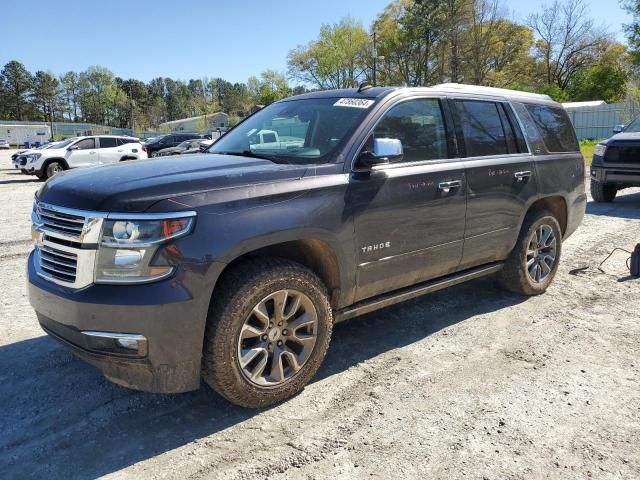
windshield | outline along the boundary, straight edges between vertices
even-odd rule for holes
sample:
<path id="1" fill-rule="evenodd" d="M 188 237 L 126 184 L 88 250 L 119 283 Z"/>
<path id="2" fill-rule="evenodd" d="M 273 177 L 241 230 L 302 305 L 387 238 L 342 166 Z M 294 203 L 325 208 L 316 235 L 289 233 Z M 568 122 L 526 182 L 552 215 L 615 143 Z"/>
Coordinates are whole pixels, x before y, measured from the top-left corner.
<path id="1" fill-rule="evenodd" d="M 281 163 L 305 164 L 334 162 L 342 144 L 347 141 L 351 133 L 366 114 L 373 101 L 358 98 L 361 103 L 353 103 L 335 98 L 293 100 L 276 103 L 262 109 L 219 139 L 209 149 L 209 153 L 219 153 L 263 157 Z"/>
<path id="2" fill-rule="evenodd" d="M 78 140 L 78 137 L 74 137 L 61 142 L 57 144 L 56 144 L 54 148 L 58 149 L 67 147 L 68 146 L 72 143 Z"/>

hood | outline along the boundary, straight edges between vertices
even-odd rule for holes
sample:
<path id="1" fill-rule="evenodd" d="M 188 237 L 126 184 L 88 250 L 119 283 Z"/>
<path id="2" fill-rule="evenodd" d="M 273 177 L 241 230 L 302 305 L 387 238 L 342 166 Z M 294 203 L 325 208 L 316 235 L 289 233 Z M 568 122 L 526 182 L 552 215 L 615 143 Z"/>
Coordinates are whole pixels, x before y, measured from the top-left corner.
<path id="1" fill-rule="evenodd" d="M 86 210 L 116 212 L 142 212 L 158 201 L 188 194 L 303 177 L 307 166 L 276 164 L 266 160 L 235 156 L 211 154 L 163 157 L 134 161 L 99 167 L 70 170 L 55 176 L 44 184 L 37 194 L 39 200 L 53 205 Z"/>
<path id="2" fill-rule="evenodd" d="M 640 140 L 640 132 L 623 132 L 616 134 L 611 137 L 605 142 L 602 143 L 608 143 L 619 140 L 622 141 L 631 141 L 636 140 L 634 141 Z"/>

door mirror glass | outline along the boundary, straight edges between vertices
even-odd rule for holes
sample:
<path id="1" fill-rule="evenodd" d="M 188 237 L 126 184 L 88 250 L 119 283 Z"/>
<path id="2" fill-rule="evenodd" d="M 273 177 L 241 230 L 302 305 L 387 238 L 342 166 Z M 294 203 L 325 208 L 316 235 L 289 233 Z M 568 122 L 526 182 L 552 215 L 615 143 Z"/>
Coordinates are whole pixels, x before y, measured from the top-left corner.
<path id="1" fill-rule="evenodd" d="M 402 143 L 399 139 L 385 138 L 377 138 L 373 140 L 373 144 L 371 149 L 365 149 L 360 155 L 361 164 L 368 166 L 398 162 L 403 159 L 403 150 Z"/>
<path id="2" fill-rule="evenodd" d="M 624 129 L 625 126 L 621 124 L 619 125 L 615 125 L 613 128 L 613 133 L 616 134 L 621 133 Z"/>

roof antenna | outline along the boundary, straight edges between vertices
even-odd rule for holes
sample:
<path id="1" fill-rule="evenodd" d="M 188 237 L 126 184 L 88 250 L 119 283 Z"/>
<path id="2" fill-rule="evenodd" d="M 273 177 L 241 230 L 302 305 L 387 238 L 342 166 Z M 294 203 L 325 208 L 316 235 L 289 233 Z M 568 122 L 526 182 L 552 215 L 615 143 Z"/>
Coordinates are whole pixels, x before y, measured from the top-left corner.
<path id="1" fill-rule="evenodd" d="M 371 86 L 366 80 L 359 85 L 358 92 L 359 93 L 369 89 L 372 88 L 372 84 Z"/>

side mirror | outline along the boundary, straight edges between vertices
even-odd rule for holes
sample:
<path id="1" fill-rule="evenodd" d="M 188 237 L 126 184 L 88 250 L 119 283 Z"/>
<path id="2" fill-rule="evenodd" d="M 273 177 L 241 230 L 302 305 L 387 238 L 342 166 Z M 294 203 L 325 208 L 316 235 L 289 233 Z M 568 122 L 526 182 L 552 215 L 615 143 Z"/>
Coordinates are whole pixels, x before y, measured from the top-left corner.
<path id="1" fill-rule="evenodd" d="M 77 145 L 73 145 L 67 148 L 68 151 L 79 150 L 79 147 Z"/>
<path id="2" fill-rule="evenodd" d="M 613 128 L 613 133 L 616 134 L 621 133 L 624 129 L 625 125 L 619 124 L 621 125 L 615 125 Z"/>
<path id="3" fill-rule="evenodd" d="M 373 145 L 372 150 L 363 150 L 358 158 L 363 165 L 371 167 L 376 165 L 392 163 L 401 161 L 403 157 L 403 148 L 400 139 L 382 138 L 373 139 Z"/>

